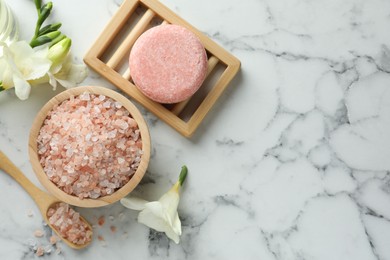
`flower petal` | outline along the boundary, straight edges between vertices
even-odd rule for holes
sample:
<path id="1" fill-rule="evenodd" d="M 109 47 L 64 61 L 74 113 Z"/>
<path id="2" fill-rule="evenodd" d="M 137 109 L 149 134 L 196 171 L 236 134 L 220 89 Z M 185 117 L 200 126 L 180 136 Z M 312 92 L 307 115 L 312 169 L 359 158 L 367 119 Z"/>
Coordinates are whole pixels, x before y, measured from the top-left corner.
<path id="1" fill-rule="evenodd" d="M 145 205 L 146 208 L 140 212 L 138 218 L 138 222 L 139 222 L 149 227 L 161 232 L 165 232 L 166 230 L 170 228 L 168 224 L 164 218 L 164 214 L 162 206 L 160 203 L 155 201 L 156 202 L 150 202 L 146 204 Z"/>
<path id="2" fill-rule="evenodd" d="M 10 45 L 9 49 L 5 48 L 5 46 L 3 50 L 4 54 L 8 59 L 8 63 L 12 66 L 13 72 L 22 75 L 23 78 L 27 80 L 32 80 L 40 78 L 44 76 L 49 70 L 51 66 L 51 61 L 45 57 L 42 56 L 46 50 L 46 54 L 49 49 L 40 49 L 35 52 L 27 42 L 23 41 L 19 41 L 14 43 Z"/>
<path id="3" fill-rule="evenodd" d="M 69 63 L 71 64 L 63 64 L 62 69 L 57 73 L 55 75 L 58 80 L 66 80 L 74 83 L 75 84 L 82 82 L 87 76 L 88 72 L 87 67 L 84 65 L 79 64 L 75 64 Z"/>
<path id="4" fill-rule="evenodd" d="M 26 67 L 19 68 L 24 72 L 24 76 L 26 80 L 34 80 L 42 77 L 46 75 L 46 74 L 49 70 L 51 66 L 51 62 L 47 59 L 43 59 L 33 58 L 28 63 L 27 62 Z"/>
<path id="5" fill-rule="evenodd" d="M 6 88 L 10 88 L 14 87 L 13 78 L 13 72 L 9 66 L 3 71 L 2 78 L 2 82 L 4 87 Z"/>
<path id="6" fill-rule="evenodd" d="M 145 209 L 145 204 L 149 203 L 148 202 L 148 201 L 141 199 L 137 197 L 129 196 L 126 197 L 121 199 L 120 202 L 121 204 L 127 208 L 135 210 L 141 210 Z"/>
<path id="7" fill-rule="evenodd" d="M 15 92 L 17 97 L 22 100 L 26 100 L 29 96 L 31 90 L 31 86 L 30 85 L 27 81 L 20 77 L 16 74 L 13 75 L 13 80 L 15 87 Z"/>
<path id="8" fill-rule="evenodd" d="M 169 223 L 169 225 L 173 226 L 173 222 L 177 213 L 177 209 L 179 202 L 179 195 L 176 189 L 171 189 L 158 200 L 161 204 L 166 215 L 166 218 Z"/>
<path id="9" fill-rule="evenodd" d="M 56 90 L 57 86 L 57 81 L 52 73 L 48 72 L 47 74 L 49 78 L 49 83 L 53 88 L 53 90 Z"/>
<path id="10" fill-rule="evenodd" d="M 177 244 L 180 242 L 180 238 L 181 232 L 180 234 L 176 233 L 174 229 L 170 229 L 166 231 L 165 234 L 172 240 Z"/>
<path id="11" fill-rule="evenodd" d="M 0 81 L 2 82 L 2 86 L 6 89 L 13 87 L 12 73 L 6 60 L 4 57 L 0 57 Z"/>
<path id="12" fill-rule="evenodd" d="M 4 47 L 3 45 L 3 55 L 2 57 L 7 64 L 7 70 L 8 68 L 7 75 L 3 77 L 8 79 L 7 80 L 11 82 L 12 80 L 12 75 L 15 73 L 19 75 L 20 76 L 22 76 L 22 74 L 19 70 L 12 56 L 12 53 L 9 47 L 5 45 Z"/>
<path id="13" fill-rule="evenodd" d="M 174 217 L 172 228 L 177 235 L 178 233 L 179 237 L 182 233 L 181 222 L 178 214 L 176 211 L 175 219 Z"/>
<path id="14" fill-rule="evenodd" d="M 76 86 L 77 84 L 82 82 L 87 76 L 88 71 L 86 66 L 83 64 L 77 65 L 79 64 L 73 64 L 72 62 L 71 55 L 69 55 L 67 59 L 62 65 L 61 70 L 56 73 L 53 72 L 56 79 L 63 87 L 67 88 L 71 88 Z"/>
<path id="15" fill-rule="evenodd" d="M 31 46 L 25 41 L 19 41 L 11 44 L 10 43 L 9 49 L 11 52 L 15 60 L 21 60 L 32 57 L 34 53 L 34 52 Z"/>
<path id="16" fill-rule="evenodd" d="M 179 237 L 181 233 L 181 226 L 180 229 L 180 234 L 177 231 L 169 222 L 167 218 L 168 216 L 166 211 L 164 211 L 163 205 L 159 202 L 151 202 L 144 205 L 147 207 L 142 211 L 141 211 L 138 217 L 138 222 L 143 224 L 151 228 L 161 232 L 165 232 L 166 235 L 176 243 L 179 243 L 180 238 Z M 176 214 L 178 217 L 177 211 Z M 180 219 L 179 223 L 180 225 Z"/>
<path id="17" fill-rule="evenodd" d="M 33 49 L 35 53 L 34 52 L 34 57 L 42 59 L 46 59 L 49 51 L 49 45 L 47 44 L 45 45 L 38 46 L 34 48 Z"/>

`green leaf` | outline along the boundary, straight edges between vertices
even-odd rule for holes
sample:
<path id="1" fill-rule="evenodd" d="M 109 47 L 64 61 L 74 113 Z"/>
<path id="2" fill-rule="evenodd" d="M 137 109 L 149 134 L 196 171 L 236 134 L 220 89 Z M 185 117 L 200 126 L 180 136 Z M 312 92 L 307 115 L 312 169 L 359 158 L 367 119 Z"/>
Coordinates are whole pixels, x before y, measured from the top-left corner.
<path id="1" fill-rule="evenodd" d="M 5 87 L 4 89 L 3 84 L 1 80 L 0 83 L 0 92 L 5 90 Z"/>
<path id="2" fill-rule="evenodd" d="M 38 35 L 39 36 L 55 31 L 56 31 L 60 28 L 62 24 L 60 23 L 53 23 L 55 24 L 50 24 L 44 27 L 39 30 Z"/>

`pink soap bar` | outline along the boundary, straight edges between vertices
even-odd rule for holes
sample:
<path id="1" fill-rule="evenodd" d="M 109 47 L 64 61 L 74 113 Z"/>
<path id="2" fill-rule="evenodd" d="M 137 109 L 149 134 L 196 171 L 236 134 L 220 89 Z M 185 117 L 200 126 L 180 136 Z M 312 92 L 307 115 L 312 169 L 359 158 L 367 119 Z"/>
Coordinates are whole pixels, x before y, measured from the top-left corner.
<path id="1" fill-rule="evenodd" d="M 198 38 L 192 32 L 181 26 L 175 25 L 161 25 L 152 28 L 143 33 L 136 41 L 131 51 L 129 61 L 130 73 L 134 83 L 143 94 L 155 101 L 161 103 L 176 103 L 185 100 L 194 94 L 201 86 L 207 74 L 207 55 L 204 47 Z"/>

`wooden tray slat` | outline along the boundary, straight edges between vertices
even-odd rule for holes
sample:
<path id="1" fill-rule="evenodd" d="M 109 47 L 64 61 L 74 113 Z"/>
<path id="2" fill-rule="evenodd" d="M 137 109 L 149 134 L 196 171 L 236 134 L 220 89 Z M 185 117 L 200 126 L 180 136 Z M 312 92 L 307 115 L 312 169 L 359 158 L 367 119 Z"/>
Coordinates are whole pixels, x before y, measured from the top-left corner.
<path id="1" fill-rule="evenodd" d="M 138 0 L 128 0 L 123 2 L 121 7 L 116 14 L 115 18 L 117 22 L 113 23 L 109 23 L 104 30 L 101 35 L 95 42 L 92 48 L 91 47 L 87 55 L 87 56 L 92 58 L 93 57 L 100 58 L 123 27 L 128 19 L 134 12 L 138 6 Z"/>
<path id="2" fill-rule="evenodd" d="M 137 39 L 146 29 L 149 25 L 155 14 L 152 10 L 148 9 L 137 24 L 136 25 L 116 51 L 107 63 L 107 67 L 108 66 L 114 69 L 116 68 L 118 64 L 128 52 L 131 48 Z"/>
<path id="3" fill-rule="evenodd" d="M 223 86 L 225 86 L 230 82 L 233 77 L 235 73 L 236 69 L 235 67 L 228 67 L 223 73 L 216 83 L 214 87 L 208 94 L 195 112 L 191 118 L 188 123 L 190 128 L 195 127 L 200 122 L 204 119 L 205 116 L 223 92 Z"/>
<path id="4" fill-rule="evenodd" d="M 156 0 L 125 0 L 116 14 L 105 28 L 94 44 L 84 57 L 85 63 L 162 120 L 186 137 L 190 137 L 195 131 L 209 111 L 238 71 L 240 66 L 240 61 L 210 39 L 166 7 Z M 138 90 L 136 86 L 132 83 L 128 63 L 122 62 L 128 55 L 135 41 L 148 27 L 157 25 L 153 20 L 157 16 L 161 19 L 160 24 L 178 24 L 192 31 L 200 39 L 206 50 L 209 56 L 207 77 L 209 77 L 218 64 L 222 64 L 224 68 L 223 72 L 211 87 L 207 94 L 201 101 L 199 105 L 186 121 L 179 116 L 182 114 L 191 103 L 192 97 L 185 101 L 169 106 L 165 106 L 149 99 Z M 130 26 L 126 23 L 136 15 L 141 16 L 135 11 L 138 7 L 142 7 L 147 10 L 138 21 L 136 21 L 130 32 L 126 32 L 123 42 L 119 42 L 119 47 L 115 47 L 112 43 L 117 40 L 123 38 L 120 34 L 125 26 Z M 102 60 L 103 55 L 109 59 L 106 63 Z"/>
<path id="5" fill-rule="evenodd" d="M 128 80 L 130 80 L 131 79 L 130 70 L 128 67 L 124 73 L 123 75 L 122 73 L 122 77 Z"/>

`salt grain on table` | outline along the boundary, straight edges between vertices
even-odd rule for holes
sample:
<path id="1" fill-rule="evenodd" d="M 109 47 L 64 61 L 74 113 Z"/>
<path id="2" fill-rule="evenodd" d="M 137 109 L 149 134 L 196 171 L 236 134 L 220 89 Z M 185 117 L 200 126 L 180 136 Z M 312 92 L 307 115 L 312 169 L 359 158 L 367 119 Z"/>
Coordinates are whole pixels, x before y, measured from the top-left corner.
<path id="1" fill-rule="evenodd" d="M 127 183 L 135 172 L 140 162 L 142 154 L 142 142 L 137 123 L 120 103 L 102 95 L 84 93 L 64 101 L 50 111 L 41 128 L 37 141 L 40 160 L 44 170 L 50 180 L 66 193 L 77 196 L 81 199 L 86 198 L 94 199 L 113 193 Z"/>
<path id="2" fill-rule="evenodd" d="M 55 253 L 58 255 L 61 254 L 62 250 L 62 248 L 57 246 Z"/>
<path id="3" fill-rule="evenodd" d="M 100 235 L 97 237 L 99 241 L 101 246 L 106 247 L 107 245 L 107 244 L 103 236 Z"/>
<path id="4" fill-rule="evenodd" d="M 49 241 L 51 242 L 49 243 L 53 245 L 57 243 L 58 239 L 57 237 L 53 235 L 54 236 L 51 236 Z"/>
<path id="5" fill-rule="evenodd" d="M 35 254 L 37 255 L 35 256 L 43 256 L 45 251 L 44 252 L 44 248 L 42 246 L 38 246 L 38 247 Z"/>
<path id="6" fill-rule="evenodd" d="M 115 233 L 117 229 L 115 226 L 110 226 L 110 229 L 112 233 Z"/>
<path id="7" fill-rule="evenodd" d="M 44 236 L 44 232 L 42 230 L 38 229 L 39 230 L 35 230 L 34 235 L 36 237 L 43 237 Z"/>
<path id="8" fill-rule="evenodd" d="M 27 213 L 28 217 L 33 217 L 34 215 L 34 213 L 31 209 L 27 211 L 29 212 Z"/>
<path id="9" fill-rule="evenodd" d="M 98 220 L 98 224 L 99 226 L 103 226 L 105 222 L 105 217 L 104 216 L 100 216 Z"/>

